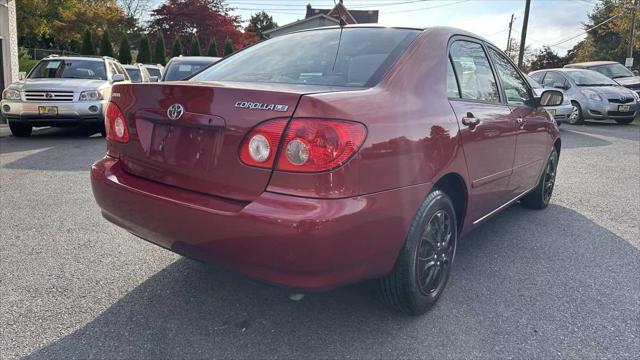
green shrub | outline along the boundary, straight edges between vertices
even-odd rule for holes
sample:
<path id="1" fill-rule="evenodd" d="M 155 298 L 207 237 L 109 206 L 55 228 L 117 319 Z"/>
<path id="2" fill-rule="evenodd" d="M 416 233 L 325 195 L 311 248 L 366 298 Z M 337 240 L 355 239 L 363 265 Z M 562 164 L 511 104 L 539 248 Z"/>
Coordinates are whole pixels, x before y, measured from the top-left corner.
<path id="1" fill-rule="evenodd" d="M 22 72 L 26 72 L 28 73 L 38 62 L 38 60 L 34 60 L 29 58 L 20 58 L 19 61 L 19 71 Z"/>

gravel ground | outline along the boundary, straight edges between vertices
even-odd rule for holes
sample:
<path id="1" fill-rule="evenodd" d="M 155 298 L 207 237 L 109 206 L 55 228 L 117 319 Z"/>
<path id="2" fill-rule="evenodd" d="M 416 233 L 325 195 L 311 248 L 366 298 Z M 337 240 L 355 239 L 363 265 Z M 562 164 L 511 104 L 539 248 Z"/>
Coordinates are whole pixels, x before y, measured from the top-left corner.
<path id="1" fill-rule="evenodd" d="M 226 271 L 185 259 L 138 239 L 103 220 L 90 192 L 88 166 L 104 152 L 104 140 L 78 131 L 52 129 L 39 130 L 30 139 L 0 138 L 0 358 L 42 359 L 101 358 L 368 358 L 530 358 L 623 359 L 638 358 L 640 343 L 640 125 L 591 124 L 587 126 L 562 126 L 563 145 L 557 185 L 552 205 L 546 211 L 531 211 L 515 205 L 468 235 L 460 245 L 449 286 L 434 310 L 416 319 L 389 311 L 373 298 L 366 283 L 326 293 L 308 295 L 300 302 L 289 301 L 285 290 L 258 283 Z"/>

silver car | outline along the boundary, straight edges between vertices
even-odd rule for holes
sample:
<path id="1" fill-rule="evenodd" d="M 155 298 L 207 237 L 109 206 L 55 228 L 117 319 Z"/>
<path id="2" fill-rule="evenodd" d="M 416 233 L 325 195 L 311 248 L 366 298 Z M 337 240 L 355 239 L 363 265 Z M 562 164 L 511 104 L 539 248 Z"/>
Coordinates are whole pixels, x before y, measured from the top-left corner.
<path id="1" fill-rule="evenodd" d="M 630 124 L 640 111 L 640 95 L 633 91 L 620 85 L 613 80 L 595 71 L 582 69 L 562 68 L 564 69 L 551 69 L 535 71 L 529 74 L 534 80 L 539 82 L 546 88 L 553 88 L 562 89 L 570 97 L 573 110 L 567 122 L 571 124 L 582 124 L 585 119 L 599 120 L 612 119 L 621 124 Z"/>
<path id="2" fill-rule="evenodd" d="M 571 115 L 573 111 L 573 107 L 570 99 L 568 95 L 563 92 L 563 100 L 562 104 L 558 106 L 546 107 L 545 108 L 554 118 L 559 126 L 562 123 L 567 121 Z M 536 97 L 540 97 L 542 93 L 545 89 L 542 85 L 528 75 L 524 75 L 526 80 L 530 85 L 535 93 Z"/>
<path id="3" fill-rule="evenodd" d="M 90 57 L 82 56 L 66 57 L 51 56 L 40 61 L 29 73 L 25 79 L 11 84 L 3 92 L 0 107 L 2 115 L 7 121 L 14 136 L 25 137 L 30 135 L 34 126 L 64 126 L 85 125 L 90 126 L 104 133 L 104 110 L 110 96 L 112 83 L 120 81 L 129 81 L 129 76 L 118 60 L 108 57 Z"/>

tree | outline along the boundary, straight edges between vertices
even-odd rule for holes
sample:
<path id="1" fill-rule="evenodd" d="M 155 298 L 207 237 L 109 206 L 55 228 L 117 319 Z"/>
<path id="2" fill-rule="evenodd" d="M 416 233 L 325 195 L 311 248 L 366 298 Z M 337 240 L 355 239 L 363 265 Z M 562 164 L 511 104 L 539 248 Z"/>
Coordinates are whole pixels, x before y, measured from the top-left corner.
<path id="1" fill-rule="evenodd" d="M 197 35 L 194 34 L 192 37 L 191 42 L 190 55 L 193 56 L 200 56 L 201 54 L 201 48 L 199 40 L 197 36 Z"/>
<path id="2" fill-rule="evenodd" d="M 182 45 L 179 37 L 176 37 L 173 44 L 172 49 L 172 57 L 176 57 L 182 55 Z"/>
<path id="3" fill-rule="evenodd" d="M 266 31 L 278 27 L 277 23 L 274 22 L 272 16 L 265 12 L 266 11 L 261 11 L 251 16 L 249 23 L 245 28 L 245 31 L 255 33 L 258 37 L 261 40 L 265 38 L 263 34 Z"/>
<path id="4" fill-rule="evenodd" d="M 118 0 L 118 5 L 124 12 L 126 16 L 135 19 L 139 19 L 143 17 L 147 12 L 149 10 L 151 1 L 149 0 Z"/>
<path id="5" fill-rule="evenodd" d="M 165 46 L 164 37 L 160 34 L 159 34 L 156 39 L 154 52 L 153 63 L 165 65 L 166 63 L 166 50 Z"/>
<path id="6" fill-rule="evenodd" d="M 217 43 L 214 37 L 212 37 L 209 41 L 209 45 L 207 54 L 208 56 L 217 57 L 218 55 L 217 47 Z"/>
<path id="7" fill-rule="evenodd" d="M 85 31 L 83 35 L 82 42 L 81 54 L 86 55 L 95 55 L 95 46 L 91 32 L 89 29 L 85 30 Z"/>
<path id="8" fill-rule="evenodd" d="M 140 40 L 140 42 L 138 50 L 138 54 L 136 58 L 136 62 L 139 63 L 150 63 L 151 61 L 151 53 L 149 41 L 148 37 L 144 34 L 142 34 Z"/>
<path id="9" fill-rule="evenodd" d="M 111 43 L 109 31 L 106 28 L 103 33 L 103 34 L 100 45 L 100 55 L 105 56 L 113 57 L 114 53 L 113 48 Z"/>
<path id="10" fill-rule="evenodd" d="M 556 54 L 549 46 L 545 46 L 536 52 L 533 56 L 528 66 L 530 71 L 542 69 L 555 68 L 562 67 L 567 64 L 564 59 Z"/>
<path id="11" fill-rule="evenodd" d="M 240 29 L 240 17 L 231 15 L 225 0 L 166 0 L 161 6 L 152 11 L 148 29 L 151 34 L 160 32 L 185 39 L 191 37 L 195 32 L 201 39 L 209 39 L 214 36 L 217 43 L 222 44 L 226 38 L 230 38 L 234 44 L 241 44 L 242 31 Z"/>
<path id="12" fill-rule="evenodd" d="M 123 36 L 120 43 L 118 54 L 118 59 L 121 64 L 130 64 L 132 61 L 130 46 L 126 36 Z"/>
<path id="13" fill-rule="evenodd" d="M 230 38 L 226 38 L 224 46 L 224 56 L 226 56 L 232 54 L 234 51 L 233 47 L 233 43 L 231 39 Z"/>

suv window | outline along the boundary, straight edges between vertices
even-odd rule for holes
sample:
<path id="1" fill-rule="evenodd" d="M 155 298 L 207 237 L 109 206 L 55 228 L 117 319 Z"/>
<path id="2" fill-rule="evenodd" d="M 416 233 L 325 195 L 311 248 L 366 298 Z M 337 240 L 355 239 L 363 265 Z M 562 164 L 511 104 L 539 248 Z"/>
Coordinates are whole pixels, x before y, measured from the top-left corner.
<path id="1" fill-rule="evenodd" d="M 565 85 L 566 83 L 566 79 L 561 75 L 557 73 L 553 72 L 548 72 L 544 79 L 543 84 L 544 87 L 554 87 L 554 84 L 560 84 Z"/>
<path id="2" fill-rule="evenodd" d="M 450 58 L 447 62 L 447 96 L 450 98 L 458 98 L 461 96 L 460 95 L 457 82 L 451 61 Z"/>
<path id="3" fill-rule="evenodd" d="M 489 51 L 496 67 L 508 104 L 519 106 L 528 104 L 532 99 L 530 91 L 525 79 L 520 74 L 518 70 L 511 64 L 507 58 L 491 47 Z"/>
<path id="4" fill-rule="evenodd" d="M 487 57 L 481 45 L 477 43 L 468 41 L 456 41 L 451 45 L 450 54 L 460 87 L 461 97 L 465 99 L 481 100 L 491 102 L 499 102 L 498 88 Z"/>

